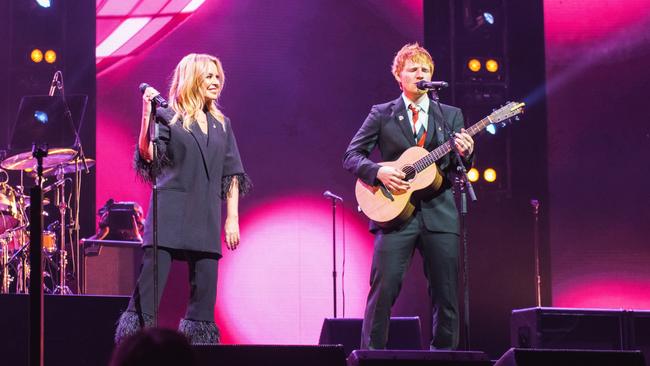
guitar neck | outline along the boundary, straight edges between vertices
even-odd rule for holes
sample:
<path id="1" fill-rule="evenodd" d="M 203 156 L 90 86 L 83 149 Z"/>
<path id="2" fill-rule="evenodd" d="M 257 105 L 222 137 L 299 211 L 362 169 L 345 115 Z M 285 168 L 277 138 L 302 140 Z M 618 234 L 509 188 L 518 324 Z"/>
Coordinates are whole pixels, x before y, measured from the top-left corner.
<path id="1" fill-rule="evenodd" d="M 447 154 L 451 151 L 451 140 L 447 140 L 447 141 L 413 164 L 417 171 L 419 172 L 427 168 L 436 162 Z M 484 118 L 470 127 L 466 130 L 469 135 L 474 136 L 475 135 L 493 122 L 488 117 Z"/>

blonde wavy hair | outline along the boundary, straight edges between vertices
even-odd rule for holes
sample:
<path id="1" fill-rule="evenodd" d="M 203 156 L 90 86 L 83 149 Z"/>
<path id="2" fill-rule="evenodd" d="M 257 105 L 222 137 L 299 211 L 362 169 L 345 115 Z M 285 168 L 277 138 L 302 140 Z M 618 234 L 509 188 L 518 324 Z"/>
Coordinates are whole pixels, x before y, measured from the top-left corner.
<path id="1" fill-rule="evenodd" d="M 406 61 L 409 60 L 419 63 L 429 65 L 432 74 L 434 69 L 434 63 L 432 58 L 428 51 L 417 43 L 407 44 L 400 49 L 395 56 L 391 68 L 392 73 L 399 82 L 399 74 L 403 71 Z"/>
<path id="2" fill-rule="evenodd" d="M 224 115 L 218 108 L 216 101 L 210 103 L 206 106 L 205 93 L 203 85 L 205 76 L 208 71 L 209 64 L 212 63 L 216 66 L 220 82 L 218 93 L 220 95 L 225 82 L 225 77 L 222 65 L 219 59 L 211 55 L 191 53 L 182 58 L 176 67 L 173 76 L 169 92 L 169 98 L 171 107 L 176 113 L 171 123 L 175 123 L 181 120 L 184 129 L 189 131 L 192 123 L 197 120 L 201 111 L 206 107 L 210 113 L 220 122 L 223 123 L 225 119 Z"/>

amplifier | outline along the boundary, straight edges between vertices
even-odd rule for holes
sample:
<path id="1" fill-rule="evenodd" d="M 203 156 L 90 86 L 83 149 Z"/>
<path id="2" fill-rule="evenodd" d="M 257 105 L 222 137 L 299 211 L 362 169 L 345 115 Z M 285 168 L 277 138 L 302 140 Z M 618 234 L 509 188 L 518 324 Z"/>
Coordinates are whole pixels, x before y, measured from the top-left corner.
<path id="1" fill-rule="evenodd" d="M 141 242 L 105 240 L 83 240 L 80 250 L 81 254 L 80 265 L 82 293 L 96 295 L 118 295 L 131 296 L 140 270 L 143 252 Z"/>

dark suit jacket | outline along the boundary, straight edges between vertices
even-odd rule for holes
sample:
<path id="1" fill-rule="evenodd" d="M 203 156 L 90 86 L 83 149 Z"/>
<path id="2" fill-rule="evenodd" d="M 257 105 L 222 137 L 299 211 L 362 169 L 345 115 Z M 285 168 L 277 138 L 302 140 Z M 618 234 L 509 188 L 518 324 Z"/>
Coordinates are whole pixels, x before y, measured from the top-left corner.
<path id="1" fill-rule="evenodd" d="M 208 132 L 207 137 L 195 122 L 189 132 L 183 129 L 181 120 L 173 124 L 169 124 L 174 115 L 172 109 L 159 109 L 156 113 L 159 131 L 159 159 L 157 164 L 148 163 L 141 158 L 136 147 L 136 167 L 141 176 L 148 180 L 157 177 L 158 195 L 158 238 L 160 246 L 175 249 L 198 251 L 221 255 L 221 201 L 233 178 L 239 179 L 241 196 L 251 187 L 244 171 L 229 118 L 225 118 L 225 130 L 219 122 L 208 114 Z M 152 206 L 150 201 L 144 232 L 144 245 L 151 245 L 153 238 Z"/>
<path id="2" fill-rule="evenodd" d="M 382 161 L 390 161 L 397 160 L 406 149 L 416 145 L 406 108 L 402 96 L 390 102 L 373 106 L 367 118 L 350 143 L 343 158 L 343 164 L 345 168 L 367 184 L 376 185 L 380 182 L 376 175 L 381 166 L 367 158 L 374 148 L 378 146 Z M 421 210 L 427 230 L 439 232 L 459 233 L 458 215 L 451 187 L 451 174 L 455 169 L 458 163 L 456 157 L 448 154 L 436 163 L 443 174 L 444 181 L 441 190 L 437 192 L 421 192 L 414 195 L 412 200 L 417 209 Z M 424 147 L 430 152 L 449 138 L 444 136 L 443 119 L 437 106 L 431 100 L 428 112 L 427 136 Z M 464 127 L 464 119 L 460 109 L 452 106 L 442 104 L 444 119 L 451 129 L 457 132 Z M 466 167 L 470 167 L 473 156 L 462 162 Z M 371 232 L 380 229 L 371 222 Z"/>

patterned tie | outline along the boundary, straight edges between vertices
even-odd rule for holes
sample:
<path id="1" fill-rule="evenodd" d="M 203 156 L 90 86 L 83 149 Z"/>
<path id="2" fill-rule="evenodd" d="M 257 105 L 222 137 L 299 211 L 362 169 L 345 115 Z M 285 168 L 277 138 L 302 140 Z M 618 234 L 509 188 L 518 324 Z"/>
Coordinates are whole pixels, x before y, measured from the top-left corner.
<path id="1" fill-rule="evenodd" d="M 414 104 L 410 104 L 408 108 L 412 111 L 412 117 L 414 136 L 417 145 L 423 148 L 426 137 L 426 130 L 423 124 L 420 129 L 417 133 L 415 133 L 418 119 L 419 115 L 419 110 Z"/>

